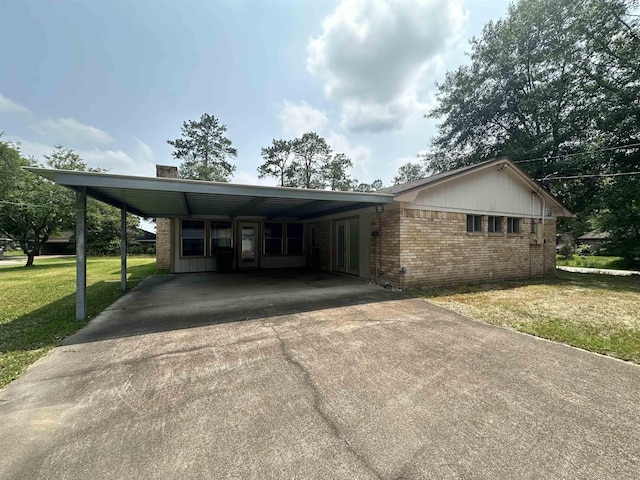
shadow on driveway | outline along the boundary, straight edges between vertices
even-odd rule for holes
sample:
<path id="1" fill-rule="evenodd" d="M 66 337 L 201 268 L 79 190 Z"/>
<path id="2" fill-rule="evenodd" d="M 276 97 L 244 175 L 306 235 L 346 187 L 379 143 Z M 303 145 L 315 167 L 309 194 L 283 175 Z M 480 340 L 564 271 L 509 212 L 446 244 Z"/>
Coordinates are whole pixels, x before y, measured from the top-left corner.
<path id="1" fill-rule="evenodd" d="M 152 277 L 143 281 L 133 290 L 113 304 L 81 331 L 65 340 L 66 345 L 198 327 L 217 324 L 294 314 L 406 298 L 403 293 L 385 289 L 354 277 L 299 270 L 264 270 L 253 272 L 225 274 L 203 273 L 168 275 Z"/>

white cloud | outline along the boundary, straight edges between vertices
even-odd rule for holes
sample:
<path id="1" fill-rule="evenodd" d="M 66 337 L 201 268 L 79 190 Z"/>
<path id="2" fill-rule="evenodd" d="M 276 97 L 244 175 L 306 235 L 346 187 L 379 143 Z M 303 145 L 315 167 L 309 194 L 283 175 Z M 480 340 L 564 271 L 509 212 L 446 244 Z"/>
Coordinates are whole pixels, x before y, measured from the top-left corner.
<path id="1" fill-rule="evenodd" d="M 21 105 L 0 94 L 0 113 L 19 114 L 29 114 L 32 112 L 28 108 Z"/>
<path id="2" fill-rule="evenodd" d="M 89 167 L 96 167 L 108 170 L 111 173 L 128 175 L 151 176 L 155 176 L 155 164 L 153 159 L 146 159 L 136 155 L 135 158 L 126 152 L 121 150 L 94 148 L 92 149 L 84 149 L 75 150 Z M 32 156 L 42 163 L 46 162 L 44 156 L 51 154 L 54 150 L 54 146 L 27 140 L 20 138 L 12 138 L 13 141 L 20 143 L 21 153 L 27 157 Z"/>
<path id="3" fill-rule="evenodd" d="M 372 181 L 371 175 L 368 169 L 371 158 L 371 151 L 368 147 L 361 145 L 352 145 L 344 135 L 331 131 L 326 137 L 327 142 L 334 152 L 339 153 L 343 153 L 352 160 L 353 164 L 352 177 L 357 179 L 362 182 Z"/>
<path id="4" fill-rule="evenodd" d="M 325 112 L 314 108 L 304 101 L 298 104 L 285 100 L 280 108 L 278 116 L 281 122 L 283 132 L 286 137 L 299 137 L 303 134 L 311 131 L 319 133 L 324 129 L 329 120 Z"/>
<path id="5" fill-rule="evenodd" d="M 150 162 L 154 162 L 154 154 L 152 149 L 148 145 L 138 138 L 139 137 L 133 136 L 136 142 L 136 146 L 134 154 L 138 159 Z"/>
<path id="6" fill-rule="evenodd" d="M 324 82 L 324 92 L 327 97 L 341 103 L 342 127 L 354 130 L 382 131 L 400 128 L 408 117 L 424 113 L 426 105 L 420 102 L 433 83 L 432 76 L 442 68 L 444 54 L 459 38 L 466 16 L 459 0 L 408 0 L 402 1 L 380 0 L 343 0 L 323 22 L 321 35 L 308 41 L 307 69 Z"/>
<path id="7" fill-rule="evenodd" d="M 56 118 L 42 121 L 33 126 L 32 129 L 43 136 L 48 140 L 58 144 L 72 143 L 74 145 L 81 145 L 85 146 L 98 144 L 105 145 L 112 143 L 113 139 L 108 133 L 93 126 L 83 124 L 72 118 Z"/>

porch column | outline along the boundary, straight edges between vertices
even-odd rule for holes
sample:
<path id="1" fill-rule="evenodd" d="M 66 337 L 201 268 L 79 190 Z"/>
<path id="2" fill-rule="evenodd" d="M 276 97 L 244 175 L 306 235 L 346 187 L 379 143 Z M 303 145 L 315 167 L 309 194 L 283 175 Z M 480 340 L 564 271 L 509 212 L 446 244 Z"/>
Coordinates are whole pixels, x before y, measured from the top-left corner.
<path id="1" fill-rule="evenodd" d="M 84 321 L 86 318 L 86 187 L 80 187 L 76 194 L 76 321 Z"/>
<path id="2" fill-rule="evenodd" d="M 127 246 L 126 223 L 126 206 L 123 205 L 121 209 L 121 275 L 121 291 L 126 292 L 127 261 Z"/>

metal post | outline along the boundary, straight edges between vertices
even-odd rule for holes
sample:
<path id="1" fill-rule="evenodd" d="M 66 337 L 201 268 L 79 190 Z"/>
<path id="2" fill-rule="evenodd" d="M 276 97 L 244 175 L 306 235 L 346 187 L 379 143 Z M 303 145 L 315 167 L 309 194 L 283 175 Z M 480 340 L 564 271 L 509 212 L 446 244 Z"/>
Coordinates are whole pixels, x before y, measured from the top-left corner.
<path id="1" fill-rule="evenodd" d="M 86 187 L 80 187 L 76 194 L 76 320 L 83 321 L 86 319 Z"/>
<path id="2" fill-rule="evenodd" d="M 127 271 L 127 246 L 126 223 L 126 214 L 127 216 L 126 206 L 123 205 L 121 209 L 121 275 L 121 291 L 125 292 L 127 287 L 126 283 Z"/>

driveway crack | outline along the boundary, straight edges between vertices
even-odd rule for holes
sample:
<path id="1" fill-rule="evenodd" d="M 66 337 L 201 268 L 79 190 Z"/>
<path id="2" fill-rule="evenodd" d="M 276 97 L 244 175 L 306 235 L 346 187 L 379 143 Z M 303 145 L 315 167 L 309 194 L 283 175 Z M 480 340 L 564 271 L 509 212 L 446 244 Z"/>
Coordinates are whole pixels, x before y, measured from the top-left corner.
<path id="1" fill-rule="evenodd" d="M 322 404 L 321 393 L 317 386 L 313 381 L 310 373 L 294 356 L 276 330 L 272 324 L 270 327 L 273 331 L 279 343 L 280 349 L 287 362 L 291 364 L 302 373 L 306 384 L 311 391 L 313 400 L 313 406 L 320 417 L 327 426 L 334 438 L 341 442 L 352 456 L 378 479 L 384 479 L 353 446 L 349 442 L 341 433 L 339 429 L 335 423 L 323 409 Z"/>

